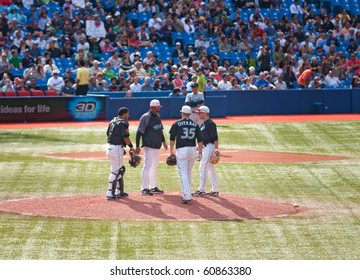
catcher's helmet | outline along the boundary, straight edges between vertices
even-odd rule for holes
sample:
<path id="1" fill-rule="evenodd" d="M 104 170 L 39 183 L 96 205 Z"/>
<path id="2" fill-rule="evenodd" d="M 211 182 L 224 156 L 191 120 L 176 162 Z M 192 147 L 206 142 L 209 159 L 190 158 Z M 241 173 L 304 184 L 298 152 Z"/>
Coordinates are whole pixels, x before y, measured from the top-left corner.
<path id="1" fill-rule="evenodd" d="M 141 162 L 141 156 L 135 154 L 131 154 L 130 157 L 129 162 L 130 166 L 135 167 L 137 167 Z"/>
<path id="2" fill-rule="evenodd" d="M 168 158 L 167 156 L 166 162 L 168 166 L 175 166 L 177 164 L 176 157 L 174 156 L 169 156 Z"/>

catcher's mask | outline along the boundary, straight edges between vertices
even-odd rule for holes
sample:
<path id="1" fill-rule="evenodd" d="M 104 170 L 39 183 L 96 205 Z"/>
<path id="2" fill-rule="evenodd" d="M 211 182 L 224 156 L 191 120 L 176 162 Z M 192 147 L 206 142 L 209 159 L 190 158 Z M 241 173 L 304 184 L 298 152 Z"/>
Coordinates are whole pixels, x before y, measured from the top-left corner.
<path id="1" fill-rule="evenodd" d="M 134 167 L 134 168 L 138 166 L 141 162 L 141 157 L 142 156 L 138 155 L 131 153 L 130 156 L 129 162 L 130 166 Z"/>
<path id="2" fill-rule="evenodd" d="M 167 156 L 166 163 L 168 166 L 175 166 L 177 164 L 176 157 L 174 156 L 169 156 L 168 158 Z"/>

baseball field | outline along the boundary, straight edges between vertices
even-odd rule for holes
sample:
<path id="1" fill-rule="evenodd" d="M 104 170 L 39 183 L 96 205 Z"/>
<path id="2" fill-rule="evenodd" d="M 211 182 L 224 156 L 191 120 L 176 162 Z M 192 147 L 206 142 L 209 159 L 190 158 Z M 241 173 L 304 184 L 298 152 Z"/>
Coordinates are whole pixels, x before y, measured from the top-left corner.
<path id="1" fill-rule="evenodd" d="M 0 125 L 0 260 L 158 260 L 216 259 L 227 260 L 360 260 L 360 226 L 360 115 L 326 116 L 252 118 L 217 120 L 220 145 L 223 157 L 216 167 L 220 183 L 220 200 L 196 199 L 190 204 L 180 206 L 181 194 L 180 180 L 175 167 L 169 167 L 161 160 L 158 171 L 158 186 L 171 196 L 165 204 L 171 204 L 173 213 L 166 213 L 164 199 L 157 197 L 144 198 L 139 196 L 142 164 L 138 168 L 127 167 L 125 178 L 126 190 L 130 195 L 128 202 L 105 202 L 109 164 L 105 158 L 99 156 L 105 149 L 107 122 L 92 123 Z M 245 211 L 264 212 L 270 204 L 288 206 L 297 209 L 286 214 L 242 215 Z M 66 207 L 70 210 L 81 204 L 80 215 L 70 217 L 57 213 L 60 208 L 75 197 L 80 199 Z M 199 214 L 199 208 L 206 202 L 206 212 L 220 214 L 221 211 L 232 211 L 235 217 L 214 218 Z M 21 207 L 31 201 L 35 212 L 43 207 L 52 210 L 43 215 L 34 214 Z M 141 212 L 142 216 L 131 218 L 121 214 L 125 203 L 134 212 Z M 193 170 L 193 180 L 192 191 L 196 190 L 199 180 L 199 167 L 197 162 Z M 131 139 L 135 142 L 135 133 L 137 122 L 130 122 Z M 8 210 L 7 203 L 16 203 L 19 210 Z M 271 160 L 261 160 L 261 153 L 273 156 Z M 171 122 L 165 122 L 165 134 L 167 138 Z M 79 157 L 80 153 L 89 153 L 97 156 Z M 163 211 L 161 216 L 157 216 L 154 206 Z M 239 160 L 230 160 L 233 154 L 239 154 Z M 255 200 L 259 202 L 255 209 L 250 203 Z M 139 208 L 135 207 L 129 201 L 134 201 Z M 116 213 L 108 218 L 106 213 Z M 98 216 L 89 216 L 90 211 Z M 187 214 L 192 214 L 192 218 L 187 219 Z M 147 210 L 139 209 L 142 204 Z M 240 159 L 246 155 L 248 160 Z"/>

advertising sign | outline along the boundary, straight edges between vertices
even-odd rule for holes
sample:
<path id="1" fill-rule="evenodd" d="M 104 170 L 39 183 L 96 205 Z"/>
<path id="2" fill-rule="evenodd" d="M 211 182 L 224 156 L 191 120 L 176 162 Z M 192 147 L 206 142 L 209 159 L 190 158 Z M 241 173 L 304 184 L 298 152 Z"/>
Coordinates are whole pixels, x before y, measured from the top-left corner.
<path id="1" fill-rule="evenodd" d="M 38 121 L 81 121 L 104 120 L 106 115 L 105 97 L 92 97 L 84 96 L 82 97 L 38 97 L 25 98 L 21 97 L 9 98 L 0 98 L 0 122 Z"/>

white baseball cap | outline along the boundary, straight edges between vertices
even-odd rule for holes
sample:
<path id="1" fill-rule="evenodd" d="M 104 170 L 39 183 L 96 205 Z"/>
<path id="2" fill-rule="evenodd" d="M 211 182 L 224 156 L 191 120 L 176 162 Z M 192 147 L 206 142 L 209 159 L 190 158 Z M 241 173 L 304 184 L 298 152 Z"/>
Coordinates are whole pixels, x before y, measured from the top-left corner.
<path id="1" fill-rule="evenodd" d="M 150 107 L 163 107 L 160 105 L 160 101 L 156 99 L 152 99 L 154 100 L 151 100 L 150 105 Z"/>
<path id="2" fill-rule="evenodd" d="M 52 71 L 52 74 L 59 74 L 61 72 L 57 69 L 56 69 Z"/>
<path id="3" fill-rule="evenodd" d="M 182 108 L 180 112 L 184 113 L 185 114 L 191 114 L 192 112 L 191 107 L 187 105 L 183 105 L 185 106 L 182 106 Z"/>
<path id="4" fill-rule="evenodd" d="M 200 106 L 196 112 L 199 113 L 200 112 L 209 114 L 210 113 L 210 109 L 206 106 Z"/>

